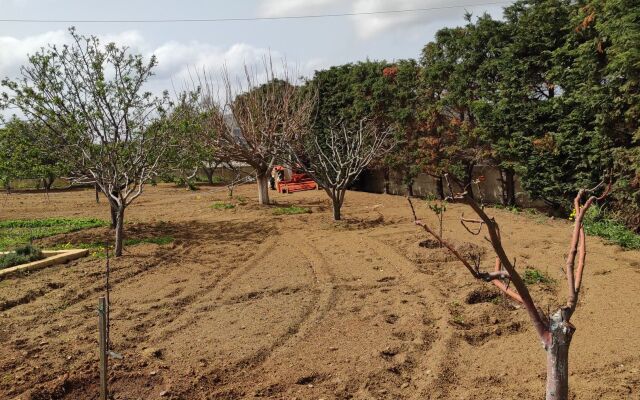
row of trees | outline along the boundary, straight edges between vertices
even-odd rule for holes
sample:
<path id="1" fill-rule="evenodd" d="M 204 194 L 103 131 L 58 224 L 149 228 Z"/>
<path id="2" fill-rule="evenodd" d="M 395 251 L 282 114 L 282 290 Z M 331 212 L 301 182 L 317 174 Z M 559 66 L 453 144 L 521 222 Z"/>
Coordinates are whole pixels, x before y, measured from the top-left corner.
<path id="1" fill-rule="evenodd" d="M 590 187 L 599 182 L 603 171 L 610 170 L 615 176 L 616 187 L 610 202 L 631 227 L 640 227 L 640 123 L 640 8 L 635 0 L 617 0 L 611 1 L 523 0 L 506 7 L 503 21 L 485 15 L 474 19 L 468 14 L 465 26 L 441 29 L 432 41 L 425 45 L 418 60 L 400 60 L 392 64 L 382 61 L 368 61 L 334 67 L 317 73 L 308 84 L 319 89 L 317 109 L 321 120 L 339 117 L 353 122 L 370 115 L 381 125 L 394 124 L 398 145 L 379 166 L 400 172 L 410 195 L 416 174 L 424 171 L 440 180 L 445 171 L 463 187 L 470 187 L 472 167 L 479 164 L 498 166 L 502 170 L 504 203 L 515 204 L 514 175 L 519 176 L 525 190 L 531 195 L 567 212 L 572 208 L 570 200 L 581 187 Z"/>
<path id="2" fill-rule="evenodd" d="M 26 122 L 13 117 L 0 131 L 1 172 L 6 179 L 25 177 L 44 176 L 48 188 L 56 176 L 64 175 L 76 183 L 93 184 L 109 201 L 115 237 L 115 256 L 122 255 L 125 210 L 143 191 L 144 184 L 169 171 L 187 181 L 201 168 L 212 170 L 219 163 L 243 162 L 255 168 L 260 204 L 269 204 L 268 179 L 275 163 L 294 163 L 315 177 L 333 201 L 335 218 L 339 219 L 345 192 L 358 174 L 388 146 L 388 129 L 381 130 L 361 120 L 358 126 L 342 123 L 314 136 L 312 117 L 317 98 L 316 91 L 290 83 L 286 66 L 278 76 L 268 58 L 260 71 L 246 68 L 244 78 L 237 83 L 226 70 L 216 82 L 207 74 L 198 75 L 197 83 L 171 98 L 167 92 L 158 97 L 142 89 L 157 63 L 154 56 L 148 60 L 112 43 L 104 45 L 95 37 L 80 36 L 71 28 L 72 43 L 61 47 L 51 46 L 29 57 L 29 63 L 22 67 L 20 79 L 4 79 L 4 106 L 18 108 L 27 118 Z M 218 82 L 222 82 L 222 98 L 217 96 L 221 88 Z M 262 72 L 267 78 L 257 79 Z"/>
<path id="3" fill-rule="evenodd" d="M 46 48 L 31 56 L 19 79 L 3 79 L 3 104 L 19 109 L 29 121 L 11 120 L 0 131 L 0 174 L 5 180 L 24 176 L 42 178 L 48 186 L 56 175 L 65 175 L 77 182 L 94 183 L 109 200 L 116 232 L 121 232 L 125 208 L 141 193 L 144 183 L 169 170 L 187 182 L 199 167 L 207 171 L 220 162 L 244 162 L 255 168 L 260 204 L 269 204 L 267 180 L 274 163 L 293 162 L 320 182 L 333 202 L 336 219 L 347 188 L 362 170 L 373 163 L 388 172 L 399 171 L 410 195 L 415 176 L 423 171 L 441 180 L 446 173 L 462 187 L 471 188 L 473 166 L 490 163 L 502 169 L 506 204 L 515 203 L 514 176 L 518 174 L 529 194 L 569 211 L 570 199 L 579 187 L 594 186 L 605 169 L 613 169 L 617 186 L 613 203 L 630 224 L 640 218 L 640 176 L 638 140 L 640 34 L 640 11 L 627 0 L 577 2 L 566 0 L 520 0 L 505 9 L 505 19 L 498 21 L 485 14 L 461 27 L 441 29 L 423 49 L 419 60 L 368 61 L 321 70 L 302 85 L 293 84 L 285 68 L 278 75 L 268 59 L 259 72 L 246 67 L 244 77 L 236 81 L 227 71 L 213 79 L 205 73 L 193 79 L 190 87 L 170 98 L 167 92 L 158 97 L 142 90 L 157 64 L 114 44 L 101 45 L 97 38 L 80 36 L 71 28 L 72 45 Z M 116 250 L 119 255 L 122 239 L 119 233 Z"/>

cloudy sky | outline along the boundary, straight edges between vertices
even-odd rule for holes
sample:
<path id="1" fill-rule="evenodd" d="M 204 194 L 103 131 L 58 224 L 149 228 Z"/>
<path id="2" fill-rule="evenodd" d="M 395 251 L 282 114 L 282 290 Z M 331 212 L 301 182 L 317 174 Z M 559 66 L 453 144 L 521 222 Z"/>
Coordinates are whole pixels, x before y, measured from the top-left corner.
<path id="1" fill-rule="evenodd" d="M 391 60 L 418 56 L 423 45 L 433 38 L 435 32 L 442 27 L 462 24 L 465 10 L 477 15 L 486 11 L 499 19 L 507 1 L 493 0 L 231 0 L 147 0 L 115 0 L 103 1 L 81 0 L 0 0 L 0 19 L 103 20 L 199 19 L 273 17 L 345 13 L 355 13 L 428 8 L 432 10 L 401 13 L 319 18 L 243 21 L 159 23 L 40 22 L 30 23 L 0 21 L 0 77 L 15 77 L 27 56 L 48 43 L 62 43 L 69 39 L 65 29 L 74 24 L 80 34 L 96 34 L 106 40 L 125 44 L 146 55 L 155 54 L 160 62 L 150 86 L 152 90 L 171 87 L 171 83 L 185 78 L 190 68 L 205 68 L 215 71 L 225 64 L 234 73 L 245 63 L 254 64 L 269 52 L 275 58 L 283 58 L 302 75 L 310 75 L 315 70 L 338 64 L 367 59 L 382 59 Z"/>

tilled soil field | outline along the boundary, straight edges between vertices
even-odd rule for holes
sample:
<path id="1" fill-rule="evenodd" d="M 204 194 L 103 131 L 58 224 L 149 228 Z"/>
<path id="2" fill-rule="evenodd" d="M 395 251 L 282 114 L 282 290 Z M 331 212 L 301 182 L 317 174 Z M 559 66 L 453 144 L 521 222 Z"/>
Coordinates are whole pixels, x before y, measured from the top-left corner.
<path id="1" fill-rule="evenodd" d="M 334 223 L 323 191 L 282 195 L 271 193 L 275 206 L 258 207 L 253 185 L 239 187 L 234 209 L 212 208 L 213 201 L 228 201 L 226 191 L 208 187 L 194 193 L 169 186 L 149 187 L 128 211 L 126 231 L 129 238 L 174 237 L 169 245 L 142 244 L 128 247 L 123 257 L 112 260 L 112 348 L 125 357 L 111 361 L 110 383 L 114 399 L 541 399 L 544 391 L 545 355 L 523 310 L 504 298 L 486 284 L 474 281 L 463 268 L 412 224 L 405 198 L 356 192 L 347 193 L 343 222 Z M 97 299 L 103 292 L 105 260 L 94 256 L 0 281 L 0 399 L 98 399 Z M 573 321 L 577 328 L 570 351 L 571 391 L 575 399 L 640 399 L 640 251 L 626 251 L 590 236 L 584 287 Z M 564 287 L 561 271 L 571 231 L 570 222 L 495 210 L 490 210 L 500 224 L 505 247 L 520 269 L 534 266 L 556 282 L 533 284 L 532 293 L 545 310 L 563 299 Z M 107 203 L 96 204 L 91 190 L 40 194 L 12 194 L 1 198 L 0 219 L 87 216 L 108 219 Z M 453 204 L 445 214 L 445 236 L 471 256 L 480 256 L 483 266 L 491 269 L 494 254 L 482 236 L 472 236 L 458 223 L 461 214 L 472 211 Z M 94 242 L 112 237 L 108 228 L 96 228 L 39 240 L 38 245 Z M 311 208 L 309 215 L 274 215 L 274 208 L 292 204 Z M 420 203 L 419 216 L 435 224 L 434 214 Z"/>

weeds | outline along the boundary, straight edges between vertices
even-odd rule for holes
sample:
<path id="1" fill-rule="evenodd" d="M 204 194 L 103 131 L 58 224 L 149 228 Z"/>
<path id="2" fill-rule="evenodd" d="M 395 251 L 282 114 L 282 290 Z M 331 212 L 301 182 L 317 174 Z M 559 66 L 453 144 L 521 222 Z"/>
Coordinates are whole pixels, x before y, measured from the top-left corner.
<path id="1" fill-rule="evenodd" d="M 29 244 L 28 245 L 16 248 L 15 250 L 9 253 L 0 256 L 0 269 L 9 268 L 14 266 L 23 264 L 38 260 L 45 258 L 40 249 Z"/>
<path id="2" fill-rule="evenodd" d="M 547 276 L 539 270 L 532 268 L 528 268 L 524 270 L 523 281 L 524 279 L 525 284 L 529 285 L 541 283 L 544 284 L 551 284 L 555 282 L 553 279 Z"/>
<path id="3" fill-rule="evenodd" d="M 604 212 L 599 207 L 595 206 L 587 211 L 584 224 L 586 233 L 590 235 L 601 237 L 612 243 L 619 245 L 624 248 L 629 249 L 640 249 L 640 236 L 622 224 L 612 219 L 608 218 Z"/>
<path id="4" fill-rule="evenodd" d="M 93 218 L 48 218 L 46 219 L 20 220 L 12 220 L 0 221 L 0 251 L 4 251 L 13 248 L 29 243 L 33 239 L 37 239 L 46 237 L 80 230 L 108 225 L 108 222 Z"/>
<path id="5" fill-rule="evenodd" d="M 235 205 L 230 203 L 220 202 L 216 202 L 211 205 L 211 206 L 213 209 L 222 210 L 234 209 L 235 207 Z"/>
<path id="6" fill-rule="evenodd" d="M 286 215 L 307 214 L 312 212 L 309 208 L 296 206 L 291 205 L 291 206 L 275 208 L 273 212 L 274 215 Z"/>
<path id="7" fill-rule="evenodd" d="M 246 205 L 247 203 L 247 199 L 243 196 L 235 196 L 235 198 L 239 205 Z"/>

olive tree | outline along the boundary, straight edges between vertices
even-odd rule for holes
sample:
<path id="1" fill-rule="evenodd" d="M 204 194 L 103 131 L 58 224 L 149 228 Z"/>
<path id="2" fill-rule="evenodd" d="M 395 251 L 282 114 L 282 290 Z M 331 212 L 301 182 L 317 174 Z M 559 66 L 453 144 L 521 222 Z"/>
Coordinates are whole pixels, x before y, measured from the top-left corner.
<path id="1" fill-rule="evenodd" d="M 60 46 L 51 45 L 30 56 L 27 64 L 21 67 L 20 76 L 14 80 L 7 78 L 1 82 L 8 91 L 3 93 L 4 102 L 19 109 L 27 117 L 38 122 L 60 138 L 60 143 L 49 150 L 64 155 L 70 163 L 70 177 L 74 182 L 95 184 L 108 199 L 115 221 L 115 256 L 122 255 L 123 246 L 125 209 L 141 194 L 145 183 L 156 175 L 164 143 L 163 123 L 156 123 L 155 129 L 148 129 L 153 122 L 162 116 L 168 103 L 168 94 L 158 97 L 143 89 L 158 61 L 153 55 L 149 60 L 113 43 L 103 45 L 97 37 L 80 35 L 70 27 L 71 44 Z"/>

